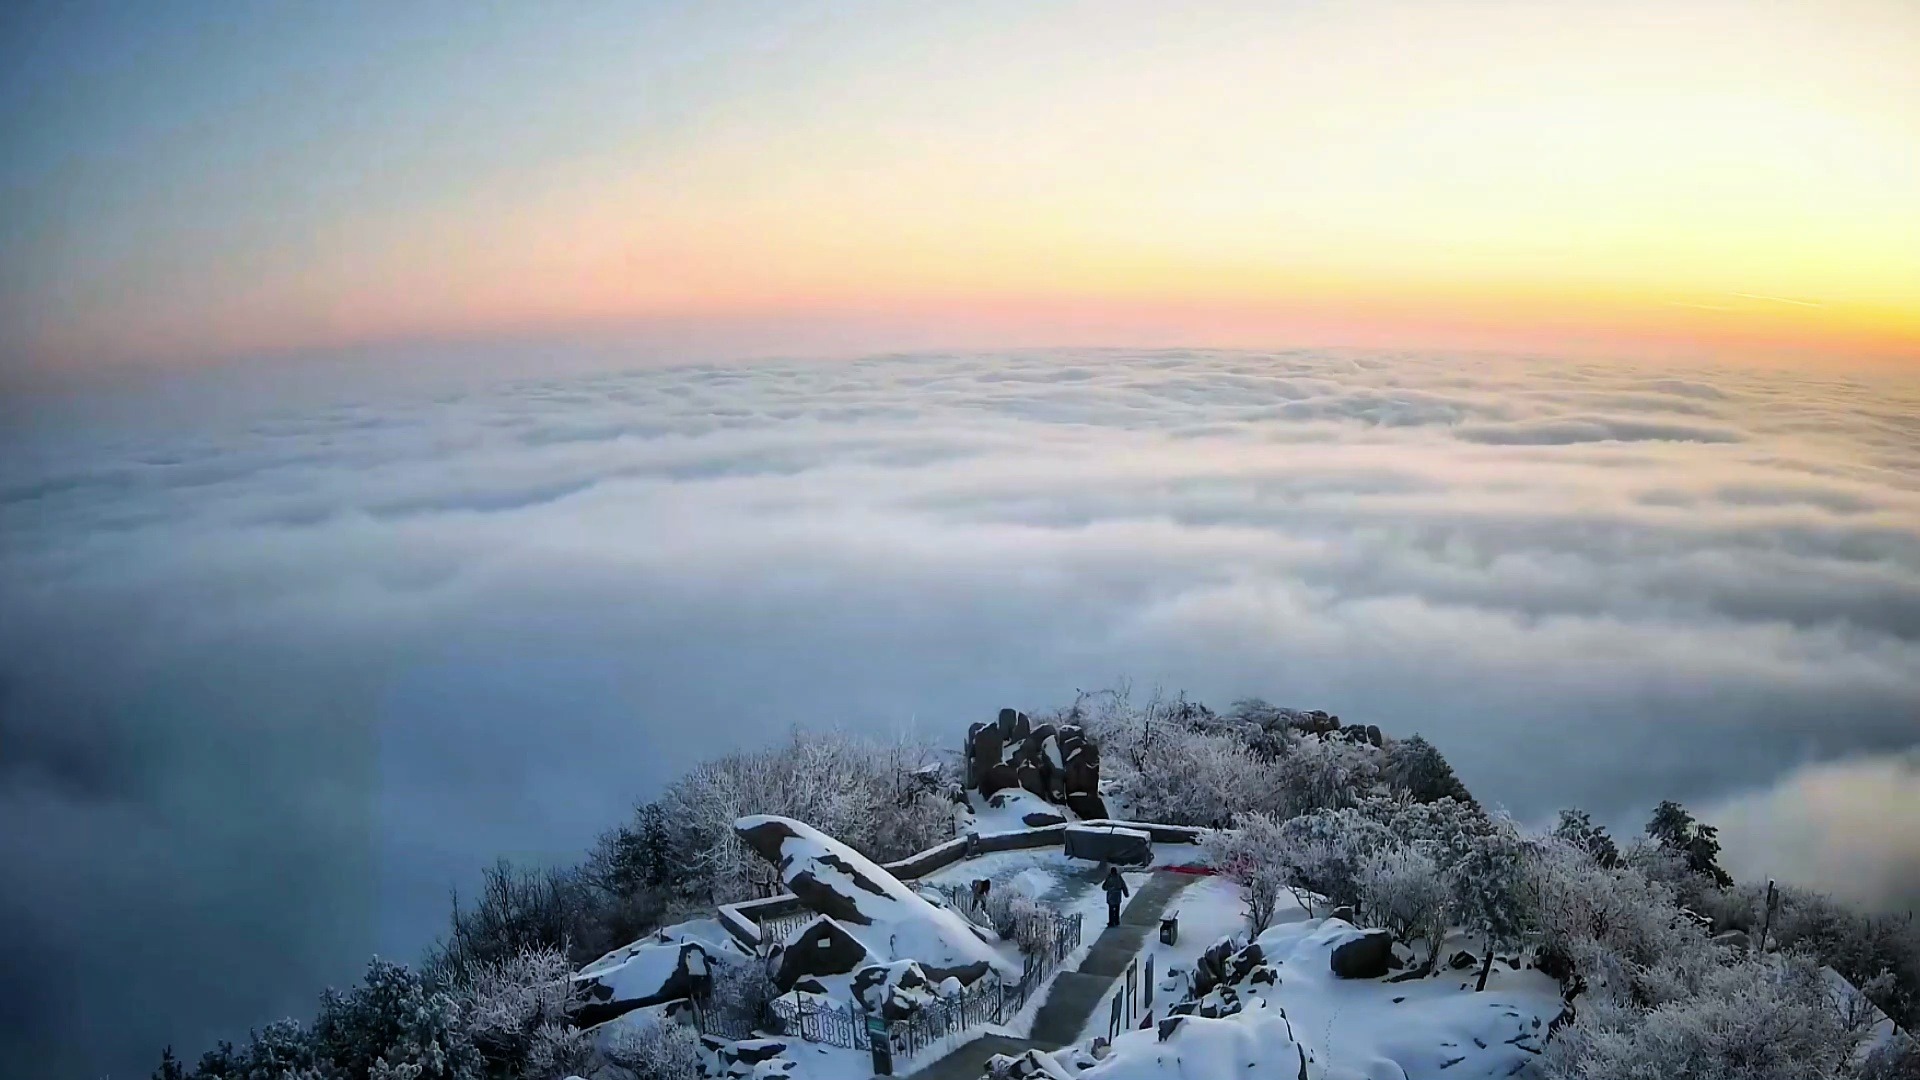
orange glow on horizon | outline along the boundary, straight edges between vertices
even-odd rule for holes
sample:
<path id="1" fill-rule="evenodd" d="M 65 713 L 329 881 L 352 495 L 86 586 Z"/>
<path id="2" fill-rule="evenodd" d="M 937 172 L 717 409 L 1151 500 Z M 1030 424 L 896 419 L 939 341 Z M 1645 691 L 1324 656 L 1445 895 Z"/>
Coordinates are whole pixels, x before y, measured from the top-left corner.
<path id="1" fill-rule="evenodd" d="M 371 183 L 326 206 L 276 203 L 265 186 L 258 217 L 227 226 L 225 202 L 196 208 L 221 226 L 210 241 L 170 221 L 103 224 L 158 237 L 150 246 L 112 235 L 113 257 L 61 248 L 62 267 L 10 298 L 6 350 L 48 366 L 195 358 L 368 342 L 656 327 L 794 326 L 797 352 L 818 336 L 881 352 L 901 344 L 1490 345 L 1523 349 L 1670 349 L 1920 361 L 1920 73 L 1920 12 L 1877 0 L 1766 9 L 1706 0 L 1609 8 L 1374 3 L 1294 14 L 1230 2 L 1180 20 L 1142 4 L 1125 19 L 1031 10 L 999 20 L 933 12 L 856 27 L 824 19 L 766 53 L 723 63 L 678 127 L 651 128 L 646 96 L 605 114 L 572 153 L 511 152 L 483 171 L 388 147 L 422 181 L 403 198 Z M 541 85 L 514 90 L 558 95 L 536 119 L 558 125 L 589 101 Z M 513 132 L 482 126 L 466 137 L 510 142 Z"/>

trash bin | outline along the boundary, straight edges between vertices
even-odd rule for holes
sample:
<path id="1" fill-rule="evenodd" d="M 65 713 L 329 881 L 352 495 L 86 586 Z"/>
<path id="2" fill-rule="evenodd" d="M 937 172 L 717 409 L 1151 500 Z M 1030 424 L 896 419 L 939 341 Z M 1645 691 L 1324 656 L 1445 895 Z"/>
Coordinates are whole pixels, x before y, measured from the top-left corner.
<path id="1" fill-rule="evenodd" d="M 1178 925 L 1177 913 L 1161 918 L 1160 923 L 1159 939 L 1162 944 L 1173 945 L 1177 943 Z"/>

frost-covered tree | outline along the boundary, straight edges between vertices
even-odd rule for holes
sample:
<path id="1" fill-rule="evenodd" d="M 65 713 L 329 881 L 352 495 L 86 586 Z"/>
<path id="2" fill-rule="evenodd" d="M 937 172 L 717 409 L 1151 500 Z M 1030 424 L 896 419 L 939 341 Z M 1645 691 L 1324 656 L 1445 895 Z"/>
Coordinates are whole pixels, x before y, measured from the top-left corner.
<path id="1" fill-rule="evenodd" d="M 639 1080 L 697 1080 L 699 1073 L 700 1049 L 697 1036 L 691 1028 L 675 1023 L 624 1023 L 616 1026 L 603 1051 L 609 1062 Z"/>
<path id="2" fill-rule="evenodd" d="M 571 1025 L 571 1017 L 579 1002 L 566 955 L 556 948 L 530 948 L 501 960 L 469 961 L 448 975 L 467 1035 L 486 1062 L 487 1076 L 515 1080 L 530 1071 L 538 1073 L 557 1060 L 579 1061 L 591 1054 L 591 1038 Z"/>
<path id="3" fill-rule="evenodd" d="M 1869 986 L 1884 970 L 1891 979 L 1879 984 L 1872 997 L 1876 1005 L 1902 1026 L 1911 1027 L 1920 1021 L 1920 932 L 1911 913 L 1897 916 L 1863 912 L 1824 893 L 1792 885 L 1778 886 L 1778 906 L 1770 921 L 1765 917 L 1766 885 L 1749 882 L 1706 897 L 1701 908 L 1713 917 L 1716 926 L 1745 930 L 1757 941 L 1765 925 L 1772 945 L 1813 955 L 1857 986 Z"/>
<path id="4" fill-rule="evenodd" d="M 1718 886 L 1724 888 L 1733 884 L 1732 877 L 1716 863 L 1720 850 L 1716 828 L 1699 822 L 1677 802 L 1666 800 L 1659 804 L 1645 828 L 1646 834 L 1662 847 L 1683 855 L 1691 871 L 1709 878 Z"/>
<path id="5" fill-rule="evenodd" d="M 1263 813 L 1251 812 L 1240 816 L 1236 829 L 1211 831 L 1203 839 L 1203 848 L 1222 875 L 1239 885 L 1246 910 L 1250 935 L 1257 936 L 1270 925 L 1281 892 L 1289 883 L 1288 843 L 1277 820 Z"/>
<path id="6" fill-rule="evenodd" d="M 1703 930 L 1691 920 L 1683 917 L 1670 888 L 1626 864 L 1607 869 L 1582 848 L 1555 838 L 1529 846 L 1524 886 L 1525 903 L 1545 961 L 1555 965 L 1555 973 L 1567 981 L 1579 980 L 1595 998 L 1647 1001 L 1653 994 L 1647 977 L 1663 960 L 1679 963 L 1711 954 Z"/>
<path id="7" fill-rule="evenodd" d="M 1391 931 L 1403 941 L 1425 940 L 1429 946 L 1425 969 L 1432 970 L 1445 929 L 1451 894 L 1449 879 L 1428 849 L 1427 842 L 1384 847 L 1363 857 L 1357 869 L 1356 884 L 1361 907 L 1369 920 Z"/>
<path id="8" fill-rule="evenodd" d="M 471 964 L 506 961 L 529 950 L 561 950 L 576 962 L 585 962 L 622 943 L 611 935 L 602 895 L 597 895 L 580 871 L 559 867 L 537 868 L 517 867 L 503 859 L 483 872 L 480 892 L 470 903 L 454 895 L 448 936 L 431 951 L 426 965 L 430 975 Z"/>
<path id="9" fill-rule="evenodd" d="M 1420 735 L 1414 734 L 1408 738 L 1390 743 L 1385 750 L 1384 773 L 1393 789 L 1421 802 L 1431 802 L 1445 797 L 1467 804 L 1474 801 L 1439 750 Z"/>
<path id="10" fill-rule="evenodd" d="M 706 1004 L 707 1011 L 721 1018 L 726 1029 L 753 1029 L 766 1025 L 770 1003 L 781 994 L 765 962 L 759 958 L 743 959 L 725 959 L 716 957 L 712 966 L 712 984 Z"/>
<path id="11" fill-rule="evenodd" d="M 683 891 L 720 902 L 750 897 L 757 882 L 770 889 L 774 885 L 762 860 L 738 841 L 732 822 L 749 814 L 781 814 L 809 823 L 882 863 L 900 858 L 951 838 L 955 818 L 952 803 L 940 792 L 926 787 L 923 769 L 938 762 L 931 748 L 908 743 L 882 743 L 835 732 L 795 733 L 786 742 L 764 750 L 732 754 L 700 765 L 671 785 L 659 803 Z"/>
<path id="12" fill-rule="evenodd" d="M 1511 822 L 1500 818 L 1474 840 L 1450 875 L 1453 919 L 1486 939 L 1486 952 L 1476 988 L 1484 991 L 1495 950 L 1498 946 L 1516 944 L 1529 928 L 1530 911 L 1526 899 L 1528 853 L 1526 845 Z"/>
<path id="13" fill-rule="evenodd" d="M 1321 809 L 1339 809 L 1355 806 L 1372 793 L 1380 778 L 1383 752 L 1369 744 L 1334 738 L 1310 736 L 1298 739 L 1289 752 L 1274 763 L 1279 801 L 1271 809 L 1289 818 Z"/>
<path id="14" fill-rule="evenodd" d="M 1838 1080 L 1856 1076 L 1857 1034 L 1847 1031 L 1831 1009 L 1828 981 L 1817 965 L 1803 958 L 1771 956 L 1742 961 L 1706 963 L 1688 978 L 1687 993 L 1672 995 L 1645 1006 L 1600 1000 L 1582 1009 L 1579 1018 L 1551 1042 L 1541 1064 L 1545 1080 L 1615 1080 L 1619 1078 L 1694 1077 L 1739 1080 Z"/>
<path id="15" fill-rule="evenodd" d="M 1320 810 L 1285 821 L 1280 830 L 1289 888 L 1311 915 L 1317 906 L 1360 906 L 1362 902 L 1359 882 L 1361 865 L 1375 852 L 1399 844 L 1388 829 L 1356 809 Z"/>
<path id="16" fill-rule="evenodd" d="M 347 1077 L 369 1076 L 377 1072 L 417 1068 L 419 1080 L 470 1080 L 482 1074 L 483 1062 L 467 1033 L 457 998 L 447 991 L 432 988 L 412 968 L 375 958 L 371 961 L 360 985 L 344 993 L 330 989 L 325 993 L 311 1031 L 315 1055 Z"/>
<path id="17" fill-rule="evenodd" d="M 1194 731 L 1168 723 L 1145 740 L 1150 748 L 1137 766 L 1119 771 L 1113 790 L 1135 819 L 1165 823 L 1219 827 L 1232 824 L 1240 813 L 1261 808 L 1271 802 L 1272 770 L 1233 736 Z"/>
<path id="18" fill-rule="evenodd" d="M 1604 827 L 1594 823 L 1587 811 L 1576 808 L 1561 809 L 1553 834 L 1557 838 L 1583 850 L 1604 868 L 1612 868 L 1620 862 L 1620 853 L 1617 845 Z"/>

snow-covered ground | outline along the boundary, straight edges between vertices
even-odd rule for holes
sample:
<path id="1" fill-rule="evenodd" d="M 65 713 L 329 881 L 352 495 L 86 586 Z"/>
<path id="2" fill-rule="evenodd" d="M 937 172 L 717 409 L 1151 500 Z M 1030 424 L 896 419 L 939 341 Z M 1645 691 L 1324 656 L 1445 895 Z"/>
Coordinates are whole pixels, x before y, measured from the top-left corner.
<path id="1" fill-rule="evenodd" d="M 977 791 L 967 791 L 968 809 L 960 814 L 960 831 L 984 834 L 1015 831 L 1033 827 L 1025 821 L 1026 815 L 1046 815 L 1066 821 L 1077 821 L 1079 817 L 1066 807 L 1052 803 L 1022 788 L 1011 788 L 997 792 L 991 797 L 983 796 Z"/>
<path id="2" fill-rule="evenodd" d="M 1495 964 L 1486 992 L 1472 990 L 1475 973 L 1442 969 L 1431 977 L 1403 982 L 1340 979 L 1331 974 L 1331 950 L 1354 932 L 1342 922 L 1311 918 L 1290 898 L 1283 896 L 1272 925 L 1257 939 L 1279 981 L 1277 985 L 1237 985 L 1246 1011 L 1217 1021 L 1190 1020 L 1164 1045 L 1154 1029 L 1123 1033 L 1107 1060 L 1085 1071 L 1086 1080 L 1215 1080 L 1233 1073 L 1292 1078 L 1298 1074 L 1298 1047 L 1306 1053 L 1309 1080 L 1460 1080 L 1521 1075 L 1545 1041 L 1546 1028 L 1562 1006 L 1557 982 L 1536 971 Z M 1153 957 L 1156 980 L 1152 1013 L 1157 1021 L 1182 997 L 1195 960 L 1222 936 L 1246 944 L 1247 926 L 1238 886 L 1223 878 L 1205 876 L 1183 891 L 1168 910 L 1179 918 L 1179 940 L 1171 947 L 1150 936 L 1140 958 Z M 1080 1047 L 1107 1033 L 1107 1008 L 1096 1008 L 1081 1036 Z"/>
<path id="3" fill-rule="evenodd" d="M 1244 1010 L 1217 1020 L 1189 1018 L 1163 1043 L 1155 1029 L 1124 1032 L 1098 1064 L 1072 1047 L 1056 1056 L 1062 1075 L 1090 1080 L 1222 1080 L 1229 1075 L 1294 1079 L 1304 1061 L 1308 1080 L 1471 1080 L 1525 1075 L 1562 1003 L 1556 981 L 1536 971 L 1495 964 L 1485 992 L 1472 990 L 1475 973 L 1441 968 L 1433 976 L 1401 982 L 1337 979 L 1329 962 L 1334 948 L 1355 936 L 1355 929 L 1337 920 L 1311 918 L 1291 897 L 1282 897 L 1271 926 L 1256 939 L 1276 980 L 1271 984 L 1248 980 L 1235 984 Z M 994 853 L 953 864 L 922 879 L 912 887 L 963 887 L 983 877 L 997 890 L 1018 891 L 1059 911 L 1083 917 L 1082 945 L 1061 967 L 1075 968 L 1105 925 L 1105 901 L 1096 881 L 1101 868 L 1049 847 Z M 1152 1015 L 1158 1021 L 1183 997 L 1197 957 L 1222 938 L 1249 941 L 1239 887 L 1222 877 L 1200 876 L 1174 899 L 1168 911 L 1179 919 L 1178 941 L 1168 946 L 1150 932 L 1140 952 L 1141 966 L 1152 956 L 1156 979 Z M 798 1080 L 848 1080 L 871 1075 L 869 1054 L 792 1040 L 788 1052 Z M 900 1074 L 925 1066 L 982 1034 L 1024 1037 L 1045 998 L 1044 990 L 1004 1026 L 972 1028 L 895 1065 Z M 1197 847 L 1155 844 L 1156 867 L 1202 863 Z M 1080 1050 L 1107 1031 L 1107 1008 L 1102 1003 L 1081 1033 Z M 1146 869 L 1124 872 L 1137 890 L 1152 874 Z M 1005 961 L 1018 962 L 1012 942 L 994 946 Z"/>
<path id="4" fill-rule="evenodd" d="M 1236 986 L 1245 1010 L 1217 1021 L 1187 1020 L 1168 1043 L 1161 1043 L 1155 1030 L 1132 1030 L 1115 1041 L 1110 1058 L 1084 1071 L 1086 1080 L 1220 1080 L 1219 1066 L 1263 1076 L 1295 1077 L 1304 1049 L 1309 1080 L 1475 1080 L 1522 1075 L 1544 1044 L 1547 1027 L 1562 1006 L 1557 982 L 1536 971 L 1496 964 L 1484 993 L 1472 990 L 1473 976 L 1443 969 L 1432 977 L 1401 982 L 1338 979 L 1331 972 L 1332 949 L 1355 933 L 1339 920 L 1306 919 L 1296 906 L 1277 917 L 1294 919 L 1267 929 L 1257 940 L 1279 981 L 1269 986 L 1250 981 Z M 1152 947 L 1157 971 L 1184 972 L 1215 938 L 1207 932 L 1230 927 L 1238 943 L 1247 940 L 1235 888 L 1215 878 L 1188 889 L 1182 899 L 1180 944 Z M 1181 990 L 1156 989 L 1154 1013 L 1162 1018 Z M 1084 1038 L 1105 1033 L 1103 1012 L 1098 1012 Z M 1168 980 L 1184 987 L 1183 976 Z"/>

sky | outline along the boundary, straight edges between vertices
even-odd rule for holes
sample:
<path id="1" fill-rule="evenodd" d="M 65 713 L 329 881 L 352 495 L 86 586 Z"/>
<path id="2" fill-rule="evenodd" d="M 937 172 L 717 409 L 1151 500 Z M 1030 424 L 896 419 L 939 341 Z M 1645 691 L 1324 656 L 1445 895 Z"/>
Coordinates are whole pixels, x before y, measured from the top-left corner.
<path id="1" fill-rule="evenodd" d="M 1909 365 L 1920 353 L 1920 66 L 1920 10 L 1902 0 L 1801 3 L 1115 3 L 839 4 L 8 4 L 0 30 L 0 378 L 38 381 L 326 350 L 563 334 L 611 338 L 675 354 L 858 353 L 904 348 L 1092 345 L 1461 347 L 1796 357 Z"/>
<path id="2" fill-rule="evenodd" d="M 461 371 L 214 369 L 53 400 L 0 433 L 0 1057 L 49 1076 L 146 1075 L 167 1042 L 187 1055 L 281 1016 L 310 1016 L 321 986 L 351 983 L 371 952 L 410 961 L 444 928 L 448 898 L 497 858 L 563 864 L 699 758 L 783 738 L 792 725 L 957 740 L 1004 705 L 1040 712 L 1123 680 L 1221 705 L 1249 695 L 1433 740 L 1480 800 L 1536 827 L 1576 804 L 1631 838 L 1660 799 L 1676 798 L 1722 830 L 1727 866 L 1746 880 L 1778 876 L 1884 911 L 1920 908 L 1920 399 L 1912 376 L 1683 363 L 1375 350 L 1046 350 L 673 365 L 479 379 Z"/>

